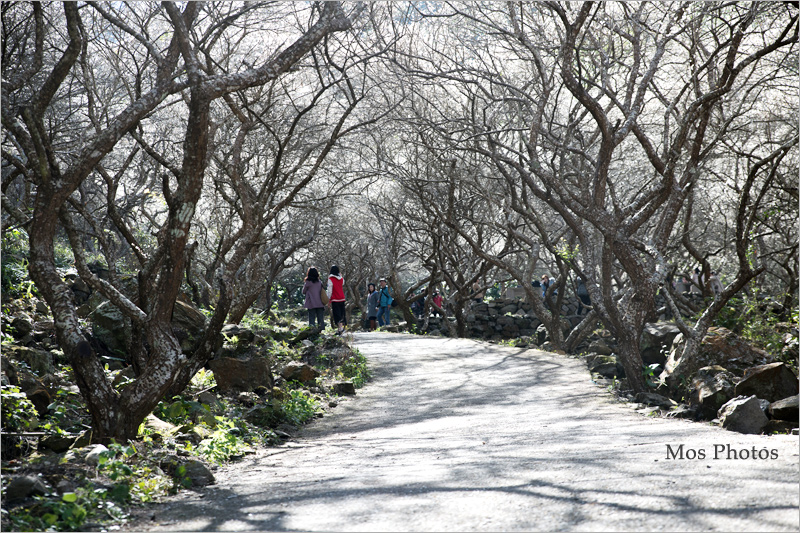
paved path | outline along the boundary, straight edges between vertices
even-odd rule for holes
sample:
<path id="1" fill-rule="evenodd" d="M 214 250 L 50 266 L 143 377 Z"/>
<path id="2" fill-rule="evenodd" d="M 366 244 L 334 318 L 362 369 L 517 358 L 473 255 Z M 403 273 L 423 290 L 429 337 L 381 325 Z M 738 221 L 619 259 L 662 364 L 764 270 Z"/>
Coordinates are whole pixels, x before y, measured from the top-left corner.
<path id="1" fill-rule="evenodd" d="M 344 402 L 331 414 L 304 429 L 299 439 L 230 466 L 218 485 L 183 495 L 167 508 L 157 509 L 154 521 L 133 526 L 162 530 L 217 531 L 250 530 L 305 531 L 660 531 L 781 531 L 798 531 L 798 442 L 797 437 L 741 435 L 694 422 L 646 418 L 614 400 L 593 382 L 581 361 L 540 351 L 508 348 L 473 341 L 376 333 L 355 335 L 357 347 L 367 356 L 375 378 L 352 401 Z M 727 446 L 734 450 L 769 450 L 778 459 L 727 459 Z M 667 444 L 677 451 L 704 450 L 706 459 L 667 460 Z M 726 450 L 715 460 L 715 445 Z"/>

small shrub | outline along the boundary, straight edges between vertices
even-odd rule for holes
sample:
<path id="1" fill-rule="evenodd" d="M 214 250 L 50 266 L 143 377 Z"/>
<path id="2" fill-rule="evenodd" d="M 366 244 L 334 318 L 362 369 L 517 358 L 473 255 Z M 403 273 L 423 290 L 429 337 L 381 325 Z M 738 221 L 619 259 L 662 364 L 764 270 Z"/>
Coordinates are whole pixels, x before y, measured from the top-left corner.
<path id="1" fill-rule="evenodd" d="M 756 290 L 752 296 L 744 294 L 739 298 L 732 298 L 725 307 L 721 310 L 716 319 L 716 325 L 729 329 L 751 343 L 778 357 L 791 366 L 796 367 L 796 352 L 792 353 L 790 357 L 785 357 L 784 347 L 785 343 L 784 336 L 778 328 L 780 317 L 763 309 L 764 302 Z M 797 325 L 797 310 L 794 311 L 790 319 Z"/>
<path id="2" fill-rule="evenodd" d="M 163 401 L 159 403 L 154 411 L 155 415 L 162 420 L 169 422 L 175 425 L 181 425 L 191 422 L 201 414 L 208 412 L 207 407 L 200 403 L 195 401 L 189 401 L 175 396 L 170 403 Z"/>
<path id="3" fill-rule="evenodd" d="M 249 309 L 241 321 L 241 326 L 254 331 L 261 331 L 269 328 L 269 317 L 266 311 L 257 312 L 252 309 Z"/>
<path id="4" fill-rule="evenodd" d="M 291 390 L 288 397 L 282 403 L 282 410 L 284 418 L 290 423 L 296 425 L 300 425 L 312 418 L 322 409 L 319 402 L 303 390 Z"/>
<path id="5" fill-rule="evenodd" d="M 201 369 L 191 378 L 189 388 L 196 390 L 207 390 L 216 387 L 217 385 L 215 377 L 211 370 Z"/>
<path id="6" fill-rule="evenodd" d="M 240 456 L 250 450 L 250 446 L 240 436 L 240 430 L 236 428 L 234 422 L 222 417 L 216 417 L 218 421 L 217 428 L 209 438 L 202 440 L 198 446 L 197 450 L 200 455 L 208 460 L 217 464 L 221 464 L 228 461 L 235 456 Z"/>
<path id="7" fill-rule="evenodd" d="M 339 370 L 341 376 L 351 380 L 356 388 L 362 387 L 371 377 L 367 366 L 367 359 L 355 348 L 351 353 L 342 360 Z"/>
<path id="8" fill-rule="evenodd" d="M 17 531 L 81 531 L 89 519 L 102 523 L 122 523 L 128 516 L 119 505 L 110 499 L 110 495 L 106 489 L 98 489 L 88 486 L 79 488 L 74 492 L 66 492 L 59 498 L 51 495 L 34 497 L 35 503 L 31 507 L 15 509 L 9 512 L 4 510 L 12 526 L 11 529 Z"/>
<path id="9" fill-rule="evenodd" d="M 27 397 L 17 386 L 2 386 L 2 391 L 0 398 L 2 409 L 2 427 L 4 431 L 30 431 L 36 429 L 39 423 L 37 413 L 32 403 Z"/>

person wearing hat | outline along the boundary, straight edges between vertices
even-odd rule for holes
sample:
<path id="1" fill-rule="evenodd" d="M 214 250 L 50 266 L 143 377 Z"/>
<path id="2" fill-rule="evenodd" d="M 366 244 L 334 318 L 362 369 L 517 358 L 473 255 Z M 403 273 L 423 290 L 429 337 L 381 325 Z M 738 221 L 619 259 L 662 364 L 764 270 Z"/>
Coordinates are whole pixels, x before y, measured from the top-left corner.
<path id="1" fill-rule="evenodd" d="M 380 295 L 380 304 L 377 317 L 379 326 L 390 325 L 390 307 L 393 300 L 392 296 L 390 295 L 390 291 L 385 278 L 380 278 L 379 283 L 380 287 L 379 291 Z"/>

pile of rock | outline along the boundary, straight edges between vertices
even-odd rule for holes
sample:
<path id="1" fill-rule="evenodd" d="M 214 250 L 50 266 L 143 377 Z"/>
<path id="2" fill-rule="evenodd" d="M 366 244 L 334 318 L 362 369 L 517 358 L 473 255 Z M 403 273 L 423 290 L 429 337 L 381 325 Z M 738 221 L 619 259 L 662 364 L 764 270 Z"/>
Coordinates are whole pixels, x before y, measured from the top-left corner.
<path id="1" fill-rule="evenodd" d="M 649 406 L 646 410 L 659 409 L 670 416 L 716 421 L 725 428 L 745 433 L 759 433 L 786 432 L 798 426 L 798 378 L 792 369 L 784 363 L 775 361 L 772 355 L 751 345 L 726 328 L 710 328 L 694 358 L 682 358 L 685 341 L 675 324 L 660 322 L 646 325 L 640 343 L 640 348 L 644 364 L 651 367 L 651 378 L 659 378 L 664 383 L 653 393 L 640 394 L 634 401 Z M 597 379 L 621 379 L 626 376 L 615 351 L 613 340 L 607 332 L 599 331 L 591 337 L 586 358 L 587 365 Z"/>
<path id="2" fill-rule="evenodd" d="M 785 363 L 775 361 L 772 355 L 751 345 L 727 329 L 714 327 L 709 329 L 695 357 L 690 359 L 682 357 L 685 341 L 681 333 L 675 337 L 662 377 L 668 386 L 671 396 L 676 399 L 685 398 L 698 420 L 718 420 L 724 428 L 745 433 L 759 433 L 784 432 L 798 426 L 798 377 Z"/>
<path id="3" fill-rule="evenodd" d="M 721 390 L 717 395 L 717 402 L 726 397 L 731 397 L 718 410 L 716 414 L 722 426 L 728 429 L 744 433 L 762 433 L 784 432 L 797 427 L 800 414 L 798 407 L 798 378 L 785 363 L 776 362 L 747 369 L 741 379 L 732 378 L 737 382 L 734 387 Z M 700 401 L 706 399 L 701 396 Z"/>

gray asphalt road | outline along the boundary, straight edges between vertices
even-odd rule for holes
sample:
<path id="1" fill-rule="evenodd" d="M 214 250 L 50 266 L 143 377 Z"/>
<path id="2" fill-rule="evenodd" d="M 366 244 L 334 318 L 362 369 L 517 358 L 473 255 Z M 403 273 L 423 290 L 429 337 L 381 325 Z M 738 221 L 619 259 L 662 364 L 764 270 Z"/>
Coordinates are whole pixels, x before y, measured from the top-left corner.
<path id="1" fill-rule="evenodd" d="M 343 403 L 334 413 L 305 428 L 298 440 L 251 457 L 218 472 L 219 483 L 200 492 L 186 492 L 176 501 L 155 511 L 155 520 L 133 524 L 136 529 L 195 531 L 273 530 L 284 531 L 695 531 L 796 531 L 800 529 L 798 487 L 798 437 L 741 435 L 699 423 L 647 418 L 616 402 L 592 380 L 579 360 L 538 351 L 501 347 L 473 341 L 376 333 L 355 335 L 357 347 L 368 357 L 375 378 L 351 401 Z M 742 460 L 742 450 L 769 458 Z M 668 458 L 668 445 L 676 454 L 682 449 L 685 459 Z"/>

